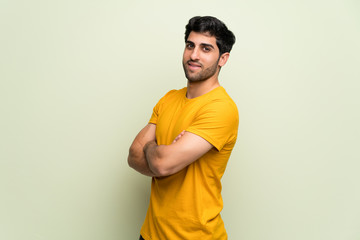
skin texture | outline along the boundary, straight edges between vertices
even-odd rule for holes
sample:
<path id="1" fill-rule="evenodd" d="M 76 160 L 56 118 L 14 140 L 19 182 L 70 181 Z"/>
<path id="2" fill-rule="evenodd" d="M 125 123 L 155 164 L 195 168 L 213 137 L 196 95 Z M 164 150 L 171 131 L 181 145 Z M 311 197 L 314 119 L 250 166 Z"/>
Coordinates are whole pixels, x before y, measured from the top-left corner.
<path id="1" fill-rule="evenodd" d="M 189 132 L 183 131 L 168 145 L 157 145 L 155 135 L 156 129 L 156 125 L 152 124 L 147 124 L 139 133 L 135 138 L 129 150 L 128 165 L 144 175 L 155 177 L 162 177 L 171 175 L 181 170 L 198 159 L 214 147 L 208 142 L 199 136 Z M 187 87 L 187 98 L 191 99 L 207 93 L 220 85 L 218 81 L 218 75 L 221 67 L 225 65 L 229 57 L 229 53 L 225 53 L 219 56 L 219 50 L 216 44 L 216 38 L 206 33 L 191 32 L 186 42 L 183 57 L 183 66 L 185 74 L 188 80 Z"/>
<path id="2" fill-rule="evenodd" d="M 169 145 L 157 145 L 155 141 L 151 141 L 147 143 L 144 147 L 145 156 L 148 161 L 149 167 L 152 172 L 157 176 L 167 176 L 175 173 L 181 170 L 185 167 L 199 158 L 213 147 L 211 144 L 199 136 L 196 135 L 189 132 L 185 132 L 181 137 L 179 134 L 177 141 Z"/>
<path id="3" fill-rule="evenodd" d="M 152 124 L 148 124 L 141 130 L 135 138 L 129 150 L 128 161 L 129 166 L 131 167 L 140 173 L 144 175 L 153 177 L 155 175 L 150 169 L 143 150 L 146 143 L 151 142 L 155 142 L 155 137 L 156 125 Z"/>

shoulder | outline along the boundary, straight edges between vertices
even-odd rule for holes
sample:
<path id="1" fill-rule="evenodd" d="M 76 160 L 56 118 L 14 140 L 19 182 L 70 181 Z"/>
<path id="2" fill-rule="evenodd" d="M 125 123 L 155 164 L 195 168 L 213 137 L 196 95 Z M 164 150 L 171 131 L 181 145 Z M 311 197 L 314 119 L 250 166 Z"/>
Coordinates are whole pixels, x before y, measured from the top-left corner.
<path id="1" fill-rule="evenodd" d="M 236 142 L 239 120 L 239 116 L 237 107 L 235 103 L 222 87 L 216 89 L 205 96 L 198 101 L 197 110 L 192 123 L 186 130 L 200 136 L 209 142 L 219 151 L 227 144 L 232 144 Z"/>
<path id="2" fill-rule="evenodd" d="M 223 114 L 225 113 L 226 115 L 233 114 L 238 115 L 238 109 L 236 104 L 223 87 L 219 87 L 216 89 L 210 94 L 209 95 L 206 100 L 207 100 L 207 105 L 206 103 L 205 109 L 208 108 L 213 108 L 217 109 L 217 111 Z"/>
<path id="3" fill-rule="evenodd" d="M 160 100 L 167 99 L 175 98 L 183 96 L 186 94 L 186 88 L 181 88 L 183 89 L 174 89 L 167 92 Z"/>
<path id="4" fill-rule="evenodd" d="M 195 119 L 204 122 L 214 123 L 218 123 L 221 125 L 229 125 L 234 126 L 238 124 L 239 120 L 239 116 L 238 109 L 235 103 L 232 99 L 227 93 L 224 88 L 220 87 L 205 95 L 195 103 L 197 111 L 196 109 Z"/>

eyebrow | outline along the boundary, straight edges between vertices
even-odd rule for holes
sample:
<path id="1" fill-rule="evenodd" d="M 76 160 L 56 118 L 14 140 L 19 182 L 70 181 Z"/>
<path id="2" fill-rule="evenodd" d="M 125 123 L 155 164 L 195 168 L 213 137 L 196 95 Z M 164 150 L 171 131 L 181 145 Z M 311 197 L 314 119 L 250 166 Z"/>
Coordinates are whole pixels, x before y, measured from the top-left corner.
<path id="1" fill-rule="evenodd" d="M 200 45 L 204 47 L 204 46 L 209 47 L 213 49 L 215 49 L 213 45 L 206 43 L 201 43 Z M 187 39 L 186 43 L 194 44 L 195 45 L 192 41 L 188 41 Z"/>

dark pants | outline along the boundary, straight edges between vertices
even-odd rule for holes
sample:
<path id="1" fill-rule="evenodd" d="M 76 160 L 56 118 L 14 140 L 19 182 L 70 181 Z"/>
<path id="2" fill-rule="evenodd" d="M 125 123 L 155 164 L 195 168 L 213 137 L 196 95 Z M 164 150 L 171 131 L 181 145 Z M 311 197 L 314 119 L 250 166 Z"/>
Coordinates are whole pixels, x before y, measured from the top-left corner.
<path id="1" fill-rule="evenodd" d="M 144 240 L 144 239 L 140 234 L 139 240 Z"/>

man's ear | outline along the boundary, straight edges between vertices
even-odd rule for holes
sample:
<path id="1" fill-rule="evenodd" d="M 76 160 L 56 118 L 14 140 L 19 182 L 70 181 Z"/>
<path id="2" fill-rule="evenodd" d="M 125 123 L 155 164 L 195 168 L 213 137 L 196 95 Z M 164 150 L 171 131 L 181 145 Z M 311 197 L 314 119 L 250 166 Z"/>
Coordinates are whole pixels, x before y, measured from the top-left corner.
<path id="1" fill-rule="evenodd" d="M 225 65 L 230 55 L 229 52 L 225 52 L 227 53 L 223 53 L 220 57 L 219 60 L 218 65 L 221 67 Z"/>

